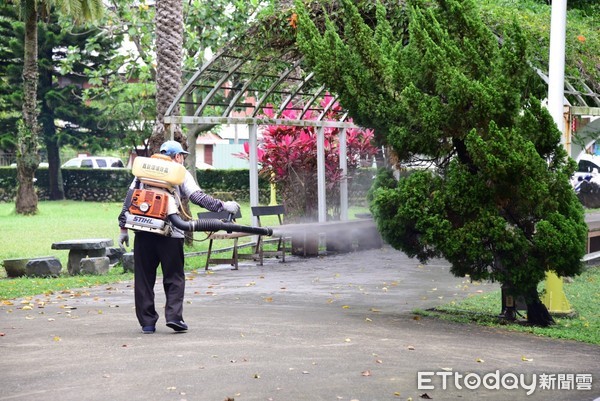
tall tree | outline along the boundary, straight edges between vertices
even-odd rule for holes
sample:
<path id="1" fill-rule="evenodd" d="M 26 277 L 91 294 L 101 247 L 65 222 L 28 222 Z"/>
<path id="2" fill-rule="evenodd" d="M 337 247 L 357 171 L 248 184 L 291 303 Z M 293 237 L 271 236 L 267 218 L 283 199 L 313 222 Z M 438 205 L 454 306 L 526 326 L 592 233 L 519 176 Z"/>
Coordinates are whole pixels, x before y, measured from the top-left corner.
<path id="1" fill-rule="evenodd" d="M 214 51 L 220 48 L 233 38 L 239 36 L 248 29 L 248 21 L 255 16 L 257 12 L 267 7 L 268 2 L 256 0 L 242 1 L 214 0 L 209 3 L 205 2 L 190 2 L 184 9 L 185 23 L 185 31 L 184 46 L 185 50 L 184 71 L 195 71 L 203 64 L 207 51 Z M 196 153 L 195 149 L 197 137 L 215 127 L 210 124 L 189 126 L 186 135 L 189 154 L 186 160 L 186 166 L 196 179 Z M 198 103 L 200 99 L 194 99 L 192 93 L 187 93 L 185 101 L 186 107 L 185 114 L 191 116 L 194 112 L 193 105 Z"/>
<path id="2" fill-rule="evenodd" d="M 38 123 L 39 110 L 37 106 L 37 88 L 39 75 L 38 64 L 38 33 L 37 26 L 39 17 L 48 14 L 55 8 L 65 15 L 70 15 L 76 23 L 85 20 L 92 20 L 100 16 L 102 12 L 102 0 L 48 0 L 44 1 L 30 0 L 13 0 L 14 3 L 21 7 L 21 15 L 25 23 L 23 70 L 23 121 L 19 124 L 17 134 L 17 174 L 18 184 L 16 202 L 16 213 L 21 214 L 35 214 L 37 210 L 38 198 L 33 184 L 35 172 L 39 164 L 39 157 L 38 152 L 40 127 Z"/>
<path id="3" fill-rule="evenodd" d="M 119 139 L 114 130 L 110 131 L 111 137 L 107 137 L 107 131 L 101 124 L 103 114 L 90 107 L 81 97 L 82 89 L 89 75 L 114 55 L 119 42 L 108 37 L 96 28 L 87 26 L 73 27 L 71 20 L 59 22 L 57 14 L 49 14 L 44 24 L 38 24 L 38 59 L 39 63 L 38 100 L 40 107 L 39 120 L 41 124 L 40 136 L 44 146 L 40 149 L 41 153 L 45 152 L 49 166 L 49 199 L 56 200 L 64 198 L 60 165 L 59 149 L 61 145 L 69 144 L 79 147 L 85 143 L 88 150 L 93 151 L 100 147 L 105 148 Z M 10 13 L 14 7 L 1 6 L 0 16 L 4 16 L 10 27 L 3 32 L 0 43 L 6 53 L 0 55 L 0 63 L 3 67 L 7 91 L 4 97 L 13 110 L 21 107 L 23 94 L 19 87 L 23 65 L 23 43 L 24 31 L 23 24 Z M 11 112 L 0 116 L 0 126 L 5 126 L 11 134 L 15 132 L 16 118 Z M 15 149 L 14 145 L 7 144 L 7 149 Z M 110 118 L 115 119 L 115 114 L 111 113 Z"/>
<path id="4" fill-rule="evenodd" d="M 418 157 L 429 160 L 434 168 L 418 171 L 394 184 L 387 180 L 373 193 L 371 207 L 381 234 L 393 246 L 423 261 L 442 256 L 452 264 L 451 271 L 458 276 L 470 275 L 474 279 L 492 279 L 503 283 L 509 290 L 526 297 L 529 322 L 541 325 L 550 324 L 553 320 L 539 298 L 537 286 L 549 270 L 562 276 L 580 273 L 587 233 L 582 207 L 568 181 L 575 167 L 560 143 L 560 133 L 547 112 L 531 92 L 532 73 L 528 61 L 525 37 L 515 23 L 504 32 L 502 44 L 482 21 L 474 0 L 407 0 L 409 38 L 398 37 L 386 18 L 386 10 L 380 5 L 377 10 L 377 24 L 366 23 L 351 0 L 342 0 L 343 16 L 340 30 L 328 21 L 323 34 L 318 30 L 303 2 L 297 1 L 299 16 L 298 42 L 319 79 L 340 95 L 339 99 L 359 124 L 377 128 L 402 162 Z"/>
<path id="5" fill-rule="evenodd" d="M 84 91 L 84 97 L 101 110 L 111 109 L 113 117 L 105 122 L 118 131 L 128 131 L 127 141 L 134 149 L 141 144 L 147 145 L 146 141 L 153 132 L 161 138 L 157 141 L 152 141 L 154 151 L 166 136 L 170 137 L 170 132 L 162 133 L 163 128 L 154 126 L 162 117 L 156 118 L 158 107 L 155 101 L 159 98 L 164 99 L 164 91 L 158 96 L 157 68 L 159 64 L 151 50 L 154 42 L 156 48 L 174 40 L 169 31 L 160 35 L 166 36 L 159 41 L 157 36 L 160 32 L 154 25 L 163 23 L 163 18 L 171 18 L 168 4 L 158 4 L 150 5 L 133 0 L 112 0 L 103 23 L 103 30 L 112 34 L 124 34 L 133 46 L 126 46 L 121 56 L 108 60 L 107 68 L 94 76 L 94 85 Z M 210 2 L 202 1 L 191 1 L 183 3 L 183 39 L 182 80 L 192 73 L 205 62 L 207 54 L 218 49 L 226 42 L 246 29 L 247 22 L 262 7 L 268 2 L 256 0 L 243 1 L 215 0 Z M 187 127 L 188 149 L 191 153 L 186 162 L 189 170 L 195 175 L 195 164 L 194 149 L 197 136 L 214 126 L 208 125 L 201 127 Z M 170 100 L 164 100 L 160 107 L 163 113 L 169 105 Z M 166 87 L 165 79 L 174 79 L 162 77 L 161 88 Z M 199 100 L 187 98 L 188 105 Z M 159 9 L 163 9 L 164 15 L 158 16 Z M 143 152 L 152 152 L 146 148 Z"/>
<path id="6" fill-rule="evenodd" d="M 16 123 L 21 115 L 21 106 L 16 104 L 11 97 L 14 92 L 14 88 L 9 77 L 11 65 L 15 60 L 19 58 L 13 51 L 11 42 L 15 40 L 13 23 L 18 19 L 18 10 L 11 4 L 3 4 L 0 4 L 0 149 L 13 151 L 16 147 Z M 18 78 L 20 86 L 22 80 L 21 73 L 23 65 L 20 65 Z"/>
<path id="7" fill-rule="evenodd" d="M 161 144 L 172 134 L 169 130 L 165 131 L 164 118 L 166 111 L 181 88 L 182 76 L 183 42 L 183 3 L 179 0 L 157 0 L 156 5 L 155 25 L 156 37 L 155 49 L 156 53 L 156 121 L 152 135 L 149 141 L 149 146 L 151 153 L 157 152 Z M 174 129 L 174 139 L 185 144 L 180 126 L 167 129 Z"/>

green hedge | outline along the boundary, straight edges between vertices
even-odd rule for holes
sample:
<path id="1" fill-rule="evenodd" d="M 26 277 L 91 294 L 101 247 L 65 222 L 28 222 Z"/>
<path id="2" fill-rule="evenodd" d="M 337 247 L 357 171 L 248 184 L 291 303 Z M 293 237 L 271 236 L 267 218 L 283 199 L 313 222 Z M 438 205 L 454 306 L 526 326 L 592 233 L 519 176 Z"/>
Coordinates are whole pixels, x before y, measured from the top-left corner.
<path id="1" fill-rule="evenodd" d="M 80 169 L 70 168 L 61 170 L 63 178 L 64 191 L 66 199 L 88 201 L 122 201 L 133 178 L 130 169 Z M 242 201 L 249 201 L 249 171 L 245 169 L 233 170 L 198 170 L 197 175 L 199 184 L 203 191 L 224 200 L 232 199 Z M 359 205 L 365 202 L 367 191 L 370 187 L 375 173 L 375 169 L 360 169 L 349 181 L 350 204 Z M 16 177 L 16 168 L 0 167 L 0 202 L 13 202 L 16 195 L 17 182 Z M 40 200 L 48 200 L 48 168 L 41 168 L 36 171 L 36 187 Z M 270 199 L 270 186 L 266 179 L 259 177 L 259 200 L 261 204 L 268 204 Z"/>
<path id="2" fill-rule="evenodd" d="M 73 169 L 61 169 L 63 180 L 65 198 L 72 200 L 95 201 L 122 201 L 133 178 L 130 169 Z M 208 194 L 218 194 L 222 197 L 230 197 L 237 200 L 245 201 L 249 200 L 249 170 L 241 169 L 237 170 L 198 170 L 197 174 L 200 187 Z M 0 202 L 13 202 L 16 195 L 17 182 L 16 177 L 16 168 L 0 167 Z M 48 200 L 48 168 L 41 168 L 36 171 L 36 179 L 35 186 L 40 200 Z M 259 177 L 259 195 L 261 203 L 268 202 L 270 194 L 269 182 Z"/>

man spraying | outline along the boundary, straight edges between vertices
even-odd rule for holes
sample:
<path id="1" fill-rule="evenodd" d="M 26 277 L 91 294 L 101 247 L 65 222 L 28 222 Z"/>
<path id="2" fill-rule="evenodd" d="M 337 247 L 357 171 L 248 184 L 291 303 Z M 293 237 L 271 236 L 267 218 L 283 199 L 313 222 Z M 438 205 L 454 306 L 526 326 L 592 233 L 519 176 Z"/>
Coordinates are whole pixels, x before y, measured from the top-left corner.
<path id="1" fill-rule="evenodd" d="M 156 310 L 154 288 L 158 265 L 162 266 L 164 291 L 166 296 L 166 304 L 165 311 L 166 325 L 177 332 L 187 331 L 188 327 L 183 318 L 183 303 L 185 287 L 184 260 L 184 228 L 199 231 L 198 221 L 185 222 L 178 217 L 182 199 L 187 198 L 193 203 L 213 212 L 225 211 L 234 215 L 239 211 L 239 204 L 232 201 L 223 202 L 203 192 L 191 175 L 183 166 L 187 153 L 178 141 L 166 141 L 160 148 L 160 155 L 155 155 L 151 158 L 135 158 L 141 162 L 134 164 L 133 172 L 136 176 L 129 188 L 122 210 L 118 218 L 120 230 L 119 243 L 121 247 L 129 246 L 128 228 L 136 231 L 133 248 L 134 256 L 134 285 L 136 316 L 144 334 L 154 334 L 159 316 Z"/>

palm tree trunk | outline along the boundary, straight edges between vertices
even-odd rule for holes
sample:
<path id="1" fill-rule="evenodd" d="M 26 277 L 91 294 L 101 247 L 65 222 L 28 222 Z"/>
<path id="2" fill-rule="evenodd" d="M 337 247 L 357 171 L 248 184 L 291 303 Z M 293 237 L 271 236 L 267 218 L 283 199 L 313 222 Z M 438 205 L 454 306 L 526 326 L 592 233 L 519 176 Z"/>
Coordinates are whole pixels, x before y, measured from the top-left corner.
<path id="1" fill-rule="evenodd" d="M 37 93 L 38 70 L 37 63 L 38 48 L 37 21 L 37 12 L 35 6 L 35 0 L 26 0 L 25 36 L 24 47 L 23 87 L 24 91 L 23 106 L 23 122 L 18 129 L 17 148 L 17 176 L 18 184 L 16 202 L 16 213 L 21 214 L 35 214 L 37 210 L 38 198 L 34 186 L 34 176 L 39 164 L 38 146 L 39 128 L 38 124 Z"/>
<path id="2" fill-rule="evenodd" d="M 156 4 L 156 15 L 155 19 L 156 37 L 157 69 L 156 82 L 157 82 L 156 101 L 157 113 L 155 126 L 149 142 L 150 152 L 155 153 L 166 138 L 170 138 L 170 132 L 165 132 L 164 119 L 165 113 L 182 86 L 181 70 L 182 66 L 183 32 L 183 6 L 181 0 L 158 0 Z M 180 127 L 176 127 L 174 139 L 181 142 L 183 146 L 187 146 L 182 134 Z"/>

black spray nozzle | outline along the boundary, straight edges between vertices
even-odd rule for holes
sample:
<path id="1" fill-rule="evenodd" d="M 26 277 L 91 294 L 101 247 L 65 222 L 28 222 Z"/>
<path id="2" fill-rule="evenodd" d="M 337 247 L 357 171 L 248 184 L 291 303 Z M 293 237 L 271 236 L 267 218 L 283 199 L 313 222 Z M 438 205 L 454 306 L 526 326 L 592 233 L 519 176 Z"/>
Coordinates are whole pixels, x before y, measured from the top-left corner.
<path id="1" fill-rule="evenodd" d="M 273 230 L 268 227 L 263 227 L 245 226 L 225 221 L 226 222 L 216 219 L 200 219 L 188 221 L 184 221 L 178 214 L 173 214 L 169 216 L 169 218 L 172 224 L 176 227 L 184 231 L 203 231 L 208 232 L 225 231 L 229 233 L 236 232 L 240 232 L 252 234 L 272 236 Z"/>

